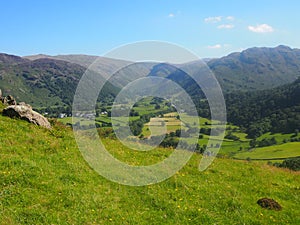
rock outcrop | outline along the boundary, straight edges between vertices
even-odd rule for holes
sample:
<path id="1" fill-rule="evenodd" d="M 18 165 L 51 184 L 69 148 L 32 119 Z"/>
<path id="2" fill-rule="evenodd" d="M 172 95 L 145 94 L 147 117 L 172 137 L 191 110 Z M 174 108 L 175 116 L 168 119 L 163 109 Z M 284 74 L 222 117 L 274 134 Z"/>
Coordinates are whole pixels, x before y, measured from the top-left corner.
<path id="1" fill-rule="evenodd" d="M 19 105 L 11 105 L 7 107 L 4 109 L 2 114 L 5 116 L 8 116 L 12 118 L 19 118 L 23 120 L 25 120 L 31 123 L 50 129 L 52 127 L 51 126 L 48 120 L 43 116 L 37 112 L 31 109 L 33 108 L 29 105 L 24 103 L 20 103 Z"/>

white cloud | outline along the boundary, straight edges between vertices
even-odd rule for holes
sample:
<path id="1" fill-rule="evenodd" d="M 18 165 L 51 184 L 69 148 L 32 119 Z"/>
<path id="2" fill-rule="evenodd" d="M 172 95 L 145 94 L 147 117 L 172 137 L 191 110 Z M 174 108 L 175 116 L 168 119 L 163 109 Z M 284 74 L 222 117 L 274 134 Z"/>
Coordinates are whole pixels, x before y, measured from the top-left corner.
<path id="1" fill-rule="evenodd" d="M 227 15 L 226 20 L 233 21 L 236 19 L 232 16 L 228 16 Z"/>
<path id="2" fill-rule="evenodd" d="M 170 18 L 176 17 L 175 16 L 175 14 L 173 13 L 171 13 L 167 16 Z"/>
<path id="3" fill-rule="evenodd" d="M 271 26 L 267 24 L 258 24 L 260 25 L 252 26 L 248 26 L 248 30 L 256 33 L 267 33 L 274 32 L 274 28 Z"/>
<path id="4" fill-rule="evenodd" d="M 234 25 L 232 24 L 223 24 L 216 27 L 219 29 L 230 29 L 234 28 Z"/>
<path id="5" fill-rule="evenodd" d="M 231 45 L 229 44 L 217 44 L 215 45 L 207 46 L 208 49 L 219 49 L 223 48 L 227 49 L 231 47 Z"/>
<path id="6" fill-rule="evenodd" d="M 231 21 L 231 22 L 235 20 L 235 17 L 231 16 L 224 17 L 222 16 L 216 16 L 214 17 L 208 17 L 204 19 L 204 22 L 209 23 L 216 23 L 220 22 L 224 20 Z"/>
<path id="7" fill-rule="evenodd" d="M 222 48 L 222 45 L 220 44 L 215 44 L 217 45 L 209 46 L 206 48 L 213 49 L 218 49 Z"/>
<path id="8" fill-rule="evenodd" d="M 215 17 L 208 17 L 204 19 L 204 22 L 209 23 L 214 23 L 221 22 L 222 18 L 221 16 L 217 16 Z"/>

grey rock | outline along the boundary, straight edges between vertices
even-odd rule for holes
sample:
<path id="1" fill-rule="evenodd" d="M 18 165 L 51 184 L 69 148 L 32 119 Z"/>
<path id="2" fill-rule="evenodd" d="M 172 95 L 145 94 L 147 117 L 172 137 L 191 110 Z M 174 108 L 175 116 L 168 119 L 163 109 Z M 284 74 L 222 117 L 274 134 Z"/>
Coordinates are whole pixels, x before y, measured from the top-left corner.
<path id="1" fill-rule="evenodd" d="M 24 103 L 19 104 L 21 105 L 11 105 L 7 107 L 4 109 L 2 114 L 5 116 L 8 116 L 12 118 L 19 118 L 23 120 L 25 120 L 31 123 L 50 129 L 52 127 L 51 126 L 48 120 L 43 116 L 37 112 L 33 110 L 31 106 Z"/>

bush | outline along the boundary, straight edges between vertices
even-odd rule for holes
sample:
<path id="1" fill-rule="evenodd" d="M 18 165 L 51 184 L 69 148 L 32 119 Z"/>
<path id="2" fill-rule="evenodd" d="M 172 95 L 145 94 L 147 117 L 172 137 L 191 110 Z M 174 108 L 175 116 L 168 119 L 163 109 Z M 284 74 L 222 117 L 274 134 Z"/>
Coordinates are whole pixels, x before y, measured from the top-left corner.
<path id="1" fill-rule="evenodd" d="M 225 138 L 228 139 L 236 141 L 238 141 L 240 138 L 236 136 L 230 132 L 226 135 L 225 134 Z"/>
<path id="2" fill-rule="evenodd" d="M 299 171 L 300 169 L 300 158 L 290 158 L 292 159 L 287 159 L 282 162 L 282 164 L 280 164 L 280 167 L 287 168 L 295 171 Z"/>

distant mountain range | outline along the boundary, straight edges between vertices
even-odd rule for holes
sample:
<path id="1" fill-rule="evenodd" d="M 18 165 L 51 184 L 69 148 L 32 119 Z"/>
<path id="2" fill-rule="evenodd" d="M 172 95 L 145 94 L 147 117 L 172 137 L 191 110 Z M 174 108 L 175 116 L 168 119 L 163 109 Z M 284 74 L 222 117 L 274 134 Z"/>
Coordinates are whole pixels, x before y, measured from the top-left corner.
<path id="1" fill-rule="evenodd" d="M 131 62 L 101 57 L 85 55 L 60 55 L 56 56 L 40 55 L 21 57 L 5 54 L 0 54 L 0 88 L 5 95 L 11 94 L 16 97 L 18 101 L 25 101 L 37 107 L 43 106 L 62 105 L 70 105 L 77 85 L 81 77 L 89 66 L 96 60 L 95 67 L 100 79 L 106 79 L 111 73 L 115 74 L 102 92 L 102 98 L 109 96 L 115 96 L 121 88 L 129 82 L 137 77 L 152 76 L 161 76 L 172 80 L 178 83 L 183 87 L 193 96 L 197 96 L 202 94 L 197 85 L 179 68 L 189 67 L 190 69 L 197 70 L 197 63 L 191 63 L 175 66 L 179 69 L 174 69 L 174 66 L 166 63 L 141 63 L 133 69 L 128 68 L 123 71 L 118 71 L 118 69 L 131 64 Z M 275 48 L 251 48 L 239 53 L 233 53 L 227 56 L 217 59 L 206 60 L 208 66 L 215 75 L 219 82 L 222 88 L 224 93 L 230 93 L 236 91 L 248 91 L 269 89 L 295 81 L 300 75 L 300 49 L 292 49 L 286 46 L 279 46 Z"/>

